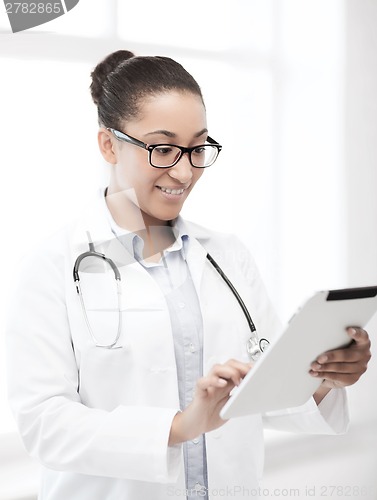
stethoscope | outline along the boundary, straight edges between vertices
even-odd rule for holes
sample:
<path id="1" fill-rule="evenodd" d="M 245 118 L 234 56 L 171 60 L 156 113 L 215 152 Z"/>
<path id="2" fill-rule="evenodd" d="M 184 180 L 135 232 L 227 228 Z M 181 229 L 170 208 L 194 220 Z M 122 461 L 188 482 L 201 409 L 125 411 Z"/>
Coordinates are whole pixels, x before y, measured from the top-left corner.
<path id="1" fill-rule="evenodd" d="M 96 347 L 111 349 L 123 348 L 121 345 L 117 345 L 121 334 L 122 326 L 122 320 L 121 297 L 122 292 L 120 271 L 114 262 L 102 253 L 96 251 L 88 233 L 89 245 L 89 251 L 83 253 L 78 256 L 73 267 L 73 278 L 80 301 L 86 325 L 93 341 Z M 116 334 L 112 342 L 106 344 L 100 343 L 94 334 L 89 321 L 84 301 L 80 282 L 79 269 L 84 259 L 93 257 L 99 259 L 110 266 L 114 274 L 116 283 L 118 302 L 118 326 Z M 245 304 L 232 283 L 211 255 L 207 253 L 206 258 L 223 279 L 233 294 L 241 308 L 244 314 L 250 329 L 251 335 L 247 342 L 246 349 L 251 359 L 255 361 L 260 357 L 261 353 L 265 351 L 269 345 L 269 341 L 264 338 L 258 339 L 258 337 L 255 325 Z"/>

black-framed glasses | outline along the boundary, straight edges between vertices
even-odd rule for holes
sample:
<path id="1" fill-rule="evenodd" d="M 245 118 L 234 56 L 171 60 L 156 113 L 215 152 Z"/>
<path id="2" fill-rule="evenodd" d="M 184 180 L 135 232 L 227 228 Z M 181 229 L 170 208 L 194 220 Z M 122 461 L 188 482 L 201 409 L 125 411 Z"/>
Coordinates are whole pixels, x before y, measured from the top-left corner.
<path id="1" fill-rule="evenodd" d="M 149 145 L 122 132 L 112 128 L 107 128 L 117 139 L 140 147 L 147 150 L 149 154 L 149 162 L 152 167 L 159 168 L 170 168 L 177 164 L 183 155 L 187 152 L 191 166 L 198 168 L 205 168 L 211 166 L 216 160 L 222 148 L 223 147 L 210 137 L 207 138 L 207 143 L 188 148 L 172 144 L 159 144 Z"/>

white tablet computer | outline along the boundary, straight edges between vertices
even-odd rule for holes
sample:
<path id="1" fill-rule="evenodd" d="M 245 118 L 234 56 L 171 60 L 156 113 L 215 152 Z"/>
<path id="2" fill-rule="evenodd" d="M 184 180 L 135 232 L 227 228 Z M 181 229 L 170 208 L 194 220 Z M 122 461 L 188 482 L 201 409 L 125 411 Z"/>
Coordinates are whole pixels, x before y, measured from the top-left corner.
<path id="1" fill-rule="evenodd" d="M 377 310 L 377 286 L 317 292 L 301 307 L 291 319 L 286 328 L 262 355 L 242 381 L 238 387 L 234 389 L 230 398 L 220 412 L 220 416 L 224 419 L 292 407 L 298 406 L 305 403 L 321 384 L 321 380 L 309 375 L 310 365 L 321 353 L 349 344 L 350 340 L 345 329 L 350 326 L 365 327 Z"/>

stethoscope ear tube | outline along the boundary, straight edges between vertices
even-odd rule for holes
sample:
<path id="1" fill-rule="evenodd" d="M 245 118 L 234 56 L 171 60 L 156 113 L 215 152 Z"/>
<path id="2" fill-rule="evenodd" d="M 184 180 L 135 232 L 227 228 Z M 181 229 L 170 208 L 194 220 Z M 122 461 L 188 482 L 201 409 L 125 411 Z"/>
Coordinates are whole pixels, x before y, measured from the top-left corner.
<path id="1" fill-rule="evenodd" d="M 83 253 L 78 256 L 75 262 L 73 270 L 73 278 L 76 286 L 76 290 L 79 296 L 81 305 L 83 311 L 85 322 L 94 343 L 98 347 L 110 349 L 115 348 L 122 348 L 116 345 L 120 337 L 122 328 L 122 321 L 121 298 L 122 291 L 120 286 L 121 278 L 120 271 L 112 260 L 106 257 L 105 255 L 94 250 L 93 243 L 90 243 L 91 250 Z M 105 344 L 99 343 L 91 328 L 84 301 L 82 294 L 80 283 L 79 270 L 80 265 L 83 260 L 89 257 L 99 258 L 104 261 L 110 266 L 114 273 L 117 285 L 118 307 L 118 327 L 116 336 L 111 344 Z"/>
<path id="2" fill-rule="evenodd" d="M 78 256 L 75 262 L 73 269 L 73 278 L 75 282 L 80 282 L 79 273 L 79 268 L 82 261 L 83 260 L 88 257 L 94 257 L 99 258 L 103 260 L 108 264 L 109 264 L 113 271 L 115 276 L 115 279 L 119 281 L 121 280 L 121 276 L 119 270 L 115 264 L 111 259 L 107 257 L 103 254 L 93 250 L 94 251 L 88 251 L 83 253 Z"/>

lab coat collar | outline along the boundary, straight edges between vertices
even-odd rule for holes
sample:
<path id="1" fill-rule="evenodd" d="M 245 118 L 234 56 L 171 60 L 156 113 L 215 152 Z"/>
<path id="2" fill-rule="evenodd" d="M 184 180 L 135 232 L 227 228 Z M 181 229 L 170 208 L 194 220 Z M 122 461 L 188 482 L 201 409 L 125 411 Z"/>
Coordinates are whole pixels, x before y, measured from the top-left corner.
<path id="1" fill-rule="evenodd" d="M 179 215 L 174 222 L 175 228 L 176 226 L 181 234 L 186 234 L 190 237 L 192 237 L 202 242 L 208 241 L 210 237 L 210 233 L 206 228 L 199 225 L 195 223 L 185 220 Z"/>

